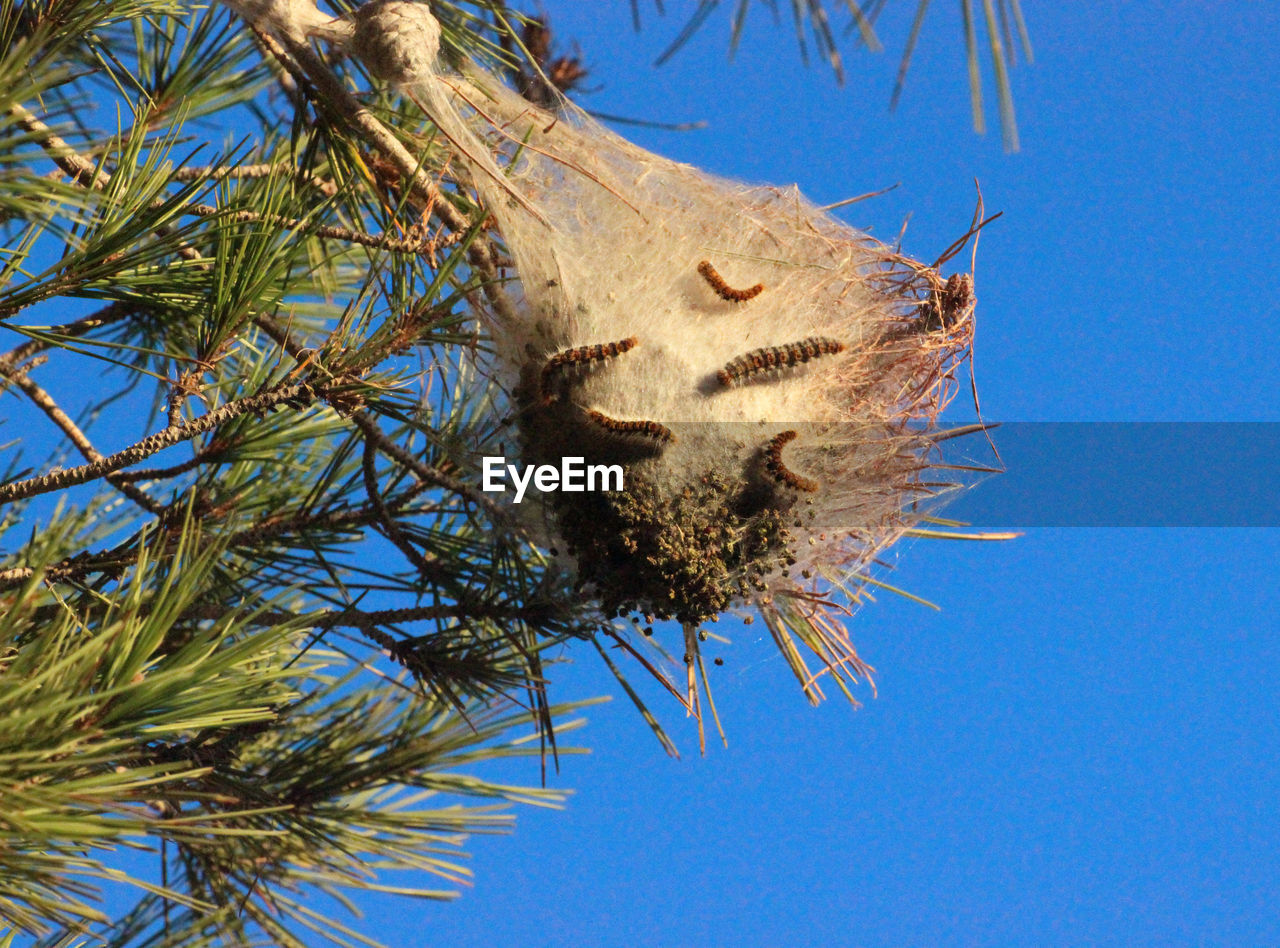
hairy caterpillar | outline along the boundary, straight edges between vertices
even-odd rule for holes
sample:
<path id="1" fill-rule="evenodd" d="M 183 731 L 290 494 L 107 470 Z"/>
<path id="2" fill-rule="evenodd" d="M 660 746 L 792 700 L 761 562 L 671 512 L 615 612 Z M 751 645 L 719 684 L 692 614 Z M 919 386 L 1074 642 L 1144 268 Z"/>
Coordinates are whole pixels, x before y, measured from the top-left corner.
<path id="1" fill-rule="evenodd" d="M 951 327 L 962 321 L 972 310 L 975 304 L 972 275 L 961 273 L 951 275 L 942 289 L 934 291 L 922 307 L 922 329 L 927 333 Z"/>
<path id="2" fill-rule="evenodd" d="M 762 283 L 758 283 L 751 287 L 741 290 L 730 287 L 724 280 L 709 261 L 703 260 L 697 265 L 697 270 L 719 297 L 727 301 L 742 302 L 752 299 L 760 294 L 765 288 Z"/>
<path id="3" fill-rule="evenodd" d="M 717 379 L 722 386 L 729 386 L 734 382 L 762 372 L 804 363 L 821 355 L 839 353 L 845 350 L 844 344 L 826 337 L 812 337 L 803 341 L 775 347 L 768 347 L 754 350 L 729 362 L 717 374 Z"/>
<path id="4" fill-rule="evenodd" d="M 664 445 L 674 440 L 674 434 L 669 428 L 657 422 L 645 420 L 626 421 L 613 418 L 595 410 L 588 410 L 584 413 L 593 422 L 612 433 L 625 436 L 639 436 L 652 439 Z"/>
<path id="5" fill-rule="evenodd" d="M 783 447 L 798 436 L 796 430 L 788 430 L 780 433 L 769 442 L 765 452 L 766 469 L 775 479 L 797 490 L 807 492 L 816 492 L 819 487 L 818 482 L 794 473 L 786 466 L 781 457 Z"/>
<path id="6" fill-rule="evenodd" d="M 584 365 L 609 358 L 613 358 L 630 350 L 638 344 L 638 339 L 633 336 L 620 341 L 573 348 L 555 354 L 544 365 L 541 371 L 539 389 L 543 402 L 548 404 L 555 397 L 551 390 L 551 384 L 554 376 L 574 365 Z"/>

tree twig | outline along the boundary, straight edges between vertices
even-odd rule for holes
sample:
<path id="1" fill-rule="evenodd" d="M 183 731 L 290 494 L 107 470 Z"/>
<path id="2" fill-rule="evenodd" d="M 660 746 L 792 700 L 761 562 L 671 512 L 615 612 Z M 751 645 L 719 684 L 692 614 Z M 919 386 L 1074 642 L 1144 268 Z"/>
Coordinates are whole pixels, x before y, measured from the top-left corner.
<path id="1" fill-rule="evenodd" d="M 497 522 L 505 522 L 508 518 L 506 513 L 476 488 L 420 460 L 388 437 L 369 413 L 361 412 L 351 413 L 351 419 L 380 451 L 407 468 L 422 480 L 467 498 L 481 507 Z"/>
<path id="2" fill-rule="evenodd" d="M 316 388 L 309 383 L 280 383 L 258 394 L 233 401 L 217 409 L 179 425 L 171 425 L 114 454 L 78 467 L 52 471 L 46 474 L 0 486 L 0 504 L 85 483 L 120 470 L 175 444 L 188 440 L 242 415 L 264 412 L 286 402 L 309 401 L 317 395 Z"/>
<path id="3" fill-rule="evenodd" d="M 116 301 L 91 314 L 73 322 L 56 326 L 44 332 L 49 336 L 81 336 L 93 329 L 117 322 L 137 313 L 137 304 L 133 302 Z M 55 344 L 47 338 L 30 339 L 6 353 L 0 355 L 0 373 L 4 373 L 18 366 L 38 353 L 51 347 Z"/>
<path id="4" fill-rule="evenodd" d="M 105 459 L 74 421 L 57 405 L 56 401 L 23 370 L 5 370 L 0 366 L 0 374 L 26 395 L 66 436 L 89 463 L 99 463 Z M 123 482 L 109 473 L 105 479 L 126 497 L 150 513 L 160 516 L 167 508 L 154 500 L 142 490 L 129 483 Z"/>
<path id="5" fill-rule="evenodd" d="M 382 514 L 367 505 L 317 513 L 303 511 L 258 522 L 253 526 L 233 534 L 227 542 L 228 547 L 253 546 L 266 539 L 307 528 L 340 530 L 345 527 L 362 527 L 377 521 Z M 135 562 L 134 558 L 123 556 L 121 551 L 133 549 L 141 537 L 135 533 L 112 549 L 96 554 L 81 553 L 45 567 L 44 573 L 47 580 L 58 581 L 94 573 L 117 574 Z M 433 485 L 420 482 L 383 502 L 388 511 L 396 511 Z M 0 590 L 23 583 L 38 571 L 32 567 L 14 567 L 0 572 Z M 438 508 L 431 506 L 420 512 L 432 512 Z"/>
<path id="6" fill-rule="evenodd" d="M 233 534 L 229 542 L 230 546 L 255 545 L 265 539 L 294 531 L 308 528 L 323 529 L 338 529 L 364 526 L 377 521 L 382 514 L 370 505 L 362 505 L 358 507 L 322 512 L 299 511 L 286 516 L 280 516 L 256 523 L 251 527 Z M 420 482 L 392 498 L 383 501 L 386 510 L 394 511 L 405 505 L 416 496 L 435 485 Z M 421 512 L 432 512 L 437 509 L 433 506 Z"/>
<path id="7" fill-rule="evenodd" d="M 55 163 L 76 182 L 87 188 L 101 190 L 110 179 L 110 174 L 79 155 L 74 148 L 59 136 L 46 124 L 20 103 L 14 101 L 9 108 L 9 113 L 23 129 L 37 138 L 41 146 Z"/>
<path id="8" fill-rule="evenodd" d="M 425 555 L 406 538 L 391 514 L 382 501 L 378 487 L 376 465 L 377 449 L 373 442 L 366 438 L 362 461 L 363 478 L 370 506 L 377 514 L 377 522 L 381 525 L 387 536 L 424 577 L 439 574 L 440 566 L 437 557 Z"/>
<path id="9" fill-rule="evenodd" d="M 250 210 L 229 211 L 209 205 L 199 204 L 187 206 L 184 212 L 203 217 L 217 216 L 237 222 L 261 222 L 318 237 L 339 240 L 379 249 L 385 249 L 405 253 L 421 253 L 432 248 L 432 241 L 401 238 L 386 234 L 370 234 L 352 229 L 328 225 L 319 225 L 279 215 L 266 215 Z"/>
<path id="10" fill-rule="evenodd" d="M 212 181 L 218 181 L 230 178 L 237 179 L 257 179 L 279 174 L 297 175 L 296 169 L 286 163 L 260 163 L 251 165 L 209 166 L 192 166 L 176 169 L 171 177 L 178 182 L 186 182 L 206 178 Z M 332 196 L 337 193 L 338 187 L 334 182 L 315 175 L 310 175 L 303 178 L 308 184 L 328 196 Z"/>
<path id="11" fill-rule="evenodd" d="M 422 461 L 388 438 L 372 416 L 363 411 L 353 411 L 348 416 L 375 445 L 381 452 L 397 461 L 410 470 L 422 481 L 460 495 L 483 507 L 498 522 L 507 520 L 506 513 L 474 487 Z M 299 362 L 305 360 L 306 352 L 275 319 L 260 313 L 254 320 L 268 335 Z"/>
<path id="12" fill-rule="evenodd" d="M 260 42 L 298 80 L 302 80 L 323 95 L 326 103 L 341 115 L 367 141 L 396 166 L 397 170 L 442 221 L 454 231 L 467 231 L 471 226 L 467 218 L 446 202 L 438 199 L 438 187 L 422 170 L 420 163 L 396 137 L 367 109 L 356 100 L 317 54 L 308 46 L 285 37 L 279 41 L 254 25 L 253 29 Z M 516 317 L 513 307 L 501 288 L 501 282 L 489 247 L 484 241 L 473 241 L 467 251 L 470 264 L 484 279 L 484 292 L 495 312 L 505 320 L 514 321 Z"/>

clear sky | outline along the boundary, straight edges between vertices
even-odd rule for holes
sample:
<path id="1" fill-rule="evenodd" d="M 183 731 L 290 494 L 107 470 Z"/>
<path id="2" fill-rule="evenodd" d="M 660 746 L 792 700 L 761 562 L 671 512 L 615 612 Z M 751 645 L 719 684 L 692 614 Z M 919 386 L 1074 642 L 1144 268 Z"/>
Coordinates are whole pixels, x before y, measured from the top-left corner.
<path id="1" fill-rule="evenodd" d="M 555 784 L 576 790 L 565 812 L 521 811 L 515 836 L 471 841 L 476 886 L 454 905 L 371 903 L 370 929 L 394 945 L 1259 945 L 1280 943 L 1280 718 L 1274 684 L 1280 677 L 1280 534 L 1270 529 L 1050 529 L 1031 526 L 1017 542 L 986 545 L 917 541 L 898 549 L 892 581 L 939 604 L 941 612 L 883 593 L 849 622 L 859 652 L 878 669 L 878 694 L 856 712 L 837 700 L 812 710 L 759 627 L 722 629 L 735 639 L 715 693 L 730 741 L 699 758 L 694 728 L 659 701 L 685 758 L 668 760 L 624 697 L 594 711 L 579 738 L 594 754 L 565 760 Z M 707 130 L 681 133 L 618 127 L 642 146 L 730 178 L 799 187 L 821 204 L 900 183 L 897 191 L 843 211 L 847 221 L 889 239 L 911 212 L 905 249 L 931 258 L 968 225 L 978 178 L 989 210 L 1005 214 L 983 234 L 978 261 L 978 377 L 985 416 L 1002 421 L 1276 421 L 1280 254 L 1280 13 L 1272 4 L 1059 4 L 1023 0 L 1037 60 L 1014 73 L 1022 151 L 1002 152 L 988 73 L 989 134 L 976 137 L 971 127 L 957 2 L 934 2 L 899 111 L 886 111 L 912 2 L 889 3 L 881 56 L 845 48 L 849 82 L 840 89 L 821 65 L 803 69 L 790 30 L 754 8 L 736 62 L 726 63 L 729 4 L 723 4 L 691 44 L 660 70 L 651 66 L 695 5 L 669 0 L 665 19 L 643 0 L 644 32 L 632 34 L 628 3 L 545 1 L 561 43 L 578 42 L 598 91 L 578 100 L 591 110 L 668 121 L 708 120 Z M 582 649 L 558 673 L 562 697 L 594 695 L 611 687 L 595 656 Z"/>
<path id="2" fill-rule="evenodd" d="M 698 756 L 696 730 L 671 700 L 653 702 L 685 756 L 670 760 L 589 649 L 569 651 L 555 671 L 553 695 L 565 700 L 615 693 L 573 737 L 594 753 L 565 759 L 552 784 L 575 791 L 564 811 L 521 809 L 515 835 L 470 840 L 475 886 L 450 905 L 365 898 L 363 929 L 392 946 L 1037 945 L 1280 945 L 1280 719 L 1275 684 L 1280 678 L 1280 532 L 1274 529 L 1050 528 L 1026 525 L 1024 537 L 1003 545 L 913 541 L 894 550 L 892 582 L 939 605 L 939 612 L 884 592 L 849 621 L 853 642 L 879 673 L 858 711 L 837 700 L 811 709 L 761 626 L 719 625 L 734 641 L 714 690 L 730 743 Z M 1273 4 L 1127 3 L 1080 5 L 1023 0 L 1037 61 L 1014 74 L 1022 151 L 1002 151 L 988 69 L 988 135 L 972 131 L 957 0 L 933 2 L 900 108 L 886 110 L 914 2 L 894 0 L 880 25 L 888 52 L 874 56 L 844 43 L 848 83 L 839 88 L 822 64 L 802 67 L 789 24 L 775 26 L 756 3 L 735 63 L 726 62 L 730 3 L 722 3 L 699 35 L 660 70 L 651 65 L 695 7 L 691 0 L 667 0 L 665 19 L 643 0 L 644 31 L 635 35 L 624 0 L 542 0 L 563 48 L 578 42 L 596 91 L 578 102 L 598 111 L 666 122 L 708 120 L 700 132 L 616 127 L 643 147 L 747 183 L 792 184 L 823 205 L 899 183 L 897 190 L 840 212 L 848 222 L 890 240 L 911 213 L 904 249 L 930 260 L 968 226 L 978 179 L 989 211 L 1004 215 L 983 233 L 978 260 L 978 380 L 985 417 L 1000 421 L 1276 421 L 1280 257 L 1280 9 Z M 530 762 L 482 774 L 533 784 L 538 769 Z"/>

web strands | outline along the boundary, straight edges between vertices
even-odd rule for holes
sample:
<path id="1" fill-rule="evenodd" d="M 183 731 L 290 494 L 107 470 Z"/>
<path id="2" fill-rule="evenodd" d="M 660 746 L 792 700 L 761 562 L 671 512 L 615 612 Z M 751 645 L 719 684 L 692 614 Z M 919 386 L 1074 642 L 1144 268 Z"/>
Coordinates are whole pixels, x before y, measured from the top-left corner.
<path id="1" fill-rule="evenodd" d="M 534 348 L 567 338 L 617 338 L 643 327 L 679 340 L 687 356 L 722 363 L 725 353 L 709 335 L 695 341 L 696 353 L 687 350 L 688 325 L 676 315 L 689 313 L 689 286 L 680 276 L 690 266 L 720 300 L 749 305 L 756 335 L 769 342 L 801 323 L 828 337 L 860 339 L 865 333 L 845 323 L 878 320 L 873 293 L 862 284 L 861 271 L 884 258 L 877 243 L 822 213 L 794 188 L 748 187 L 651 154 L 610 132 L 568 104 L 554 115 L 534 108 L 514 93 L 472 74 L 472 82 L 458 82 L 461 97 L 477 105 L 468 118 L 504 157 L 507 183 L 539 208 L 550 227 L 515 206 L 481 174 L 476 182 L 493 208 L 533 315 L 554 331 Z M 749 286 L 729 284 L 706 256 L 708 251 L 759 261 L 775 276 Z"/>
<path id="2" fill-rule="evenodd" d="M 868 421 L 929 415 L 936 401 L 936 368 L 958 342 L 922 339 L 906 358 L 895 361 L 892 378 L 875 374 L 886 325 L 901 321 L 915 283 L 927 281 L 924 267 L 823 212 L 793 187 L 749 187 L 649 153 L 606 130 L 568 103 L 554 114 L 538 109 L 489 79 L 474 76 L 460 87 L 476 106 L 468 116 L 505 164 L 506 180 L 540 209 L 550 228 L 477 175 L 515 264 L 528 314 L 496 337 L 511 369 L 528 371 L 549 397 L 561 392 L 562 379 L 617 355 L 620 345 L 581 346 L 529 363 L 530 356 L 574 341 L 644 338 L 645 361 L 600 372 L 591 389 L 592 406 L 609 421 L 586 417 L 600 431 L 657 444 L 664 440 L 659 426 L 681 421 L 737 421 L 745 410 L 761 420 L 781 422 Z M 715 463 L 733 446 L 690 441 L 646 463 L 654 476 L 680 478 L 692 469 L 691 450 Z M 761 282 L 731 284 L 714 266 L 720 259 L 752 260 Z M 824 458 L 822 498 L 839 498 L 839 458 Z M 809 481 L 785 466 L 781 445 L 769 475 L 796 490 Z M 736 319 L 716 318 L 704 305 L 712 294 L 739 310 Z M 936 306 L 948 312 L 965 308 L 959 280 Z M 715 397 L 713 393 L 752 385 L 750 400 Z M 904 372 L 924 391 L 903 406 Z M 738 345 L 746 330 L 764 345 L 745 353 Z M 739 472 L 762 462 L 757 446 L 753 463 L 743 446 Z M 783 385 L 801 369 L 813 384 Z M 797 340 L 797 324 L 810 334 Z"/>
<path id="3" fill-rule="evenodd" d="M 744 187 L 646 152 L 606 130 L 568 103 L 553 112 L 536 108 L 494 80 L 471 70 L 466 77 L 427 76 L 429 111 L 440 112 L 503 238 L 520 291 L 510 318 L 495 318 L 493 337 L 513 391 L 553 399 L 518 415 L 530 455 L 555 455 L 595 434 L 621 443 L 605 446 L 628 458 L 627 487 L 606 505 L 557 492 L 550 502 L 561 535 L 605 602 L 703 621 L 735 602 L 753 601 L 781 641 L 792 620 L 837 675 L 851 653 L 839 628 L 791 572 L 861 564 L 905 529 L 903 465 L 920 462 L 892 437 L 910 420 L 931 417 L 941 405 L 947 359 L 963 351 L 968 335 L 920 332 L 894 339 L 894 360 L 885 367 L 885 325 L 960 322 L 971 305 L 960 280 L 927 299 L 917 283 L 941 284 L 935 271 L 838 222 L 792 188 Z M 734 436 L 730 420 L 782 428 L 799 423 L 886 424 L 890 435 L 877 445 L 835 443 L 786 430 L 766 441 Z M 744 287 L 726 282 L 711 260 L 755 260 L 762 283 Z M 590 408 L 567 396 L 570 383 L 591 370 Z M 737 497 L 757 498 L 762 474 L 779 483 L 763 505 L 737 503 Z M 789 446 L 822 483 L 789 469 L 783 455 Z M 634 345 L 636 332 L 646 340 L 642 355 L 601 367 Z M 678 445 L 668 427 L 692 421 L 718 423 L 680 430 Z M 803 509 L 781 489 L 806 492 Z M 779 605 L 804 599 L 804 615 Z"/>

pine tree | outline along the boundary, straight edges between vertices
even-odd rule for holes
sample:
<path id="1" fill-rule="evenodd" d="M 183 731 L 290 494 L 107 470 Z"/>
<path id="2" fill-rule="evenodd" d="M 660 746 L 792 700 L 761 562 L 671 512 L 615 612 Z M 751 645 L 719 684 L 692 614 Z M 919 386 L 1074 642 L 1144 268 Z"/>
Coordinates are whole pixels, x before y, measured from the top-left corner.
<path id="1" fill-rule="evenodd" d="M 308 931 L 353 937 L 306 905 L 301 891 L 378 888 L 382 874 L 408 868 L 439 877 L 441 898 L 466 874 L 455 852 L 462 837 L 508 825 L 492 801 L 555 802 L 554 792 L 492 785 L 465 772 L 476 761 L 549 752 L 553 721 L 568 710 L 547 704 L 541 656 L 549 646 L 593 629 L 564 586 L 477 488 L 456 478 L 454 455 L 486 441 L 485 388 L 473 379 L 474 352 L 484 345 L 466 305 L 494 279 L 484 215 L 450 179 L 448 151 L 435 141 L 410 142 L 423 167 L 395 167 L 267 34 L 256 35 L 225 8 L 130 0 L 51 0 L 0 7 L 4 113 L 0 202 L 8 239 L 0 280 L 0 320 L 19 343 L 0 357 L 13 442 L 5 447 L 4 561 L 0 578 L 0 916 L 20 931 L 49 936 L 92 931 L 113 943 L 310 942 Z M 157 847 L 166 870 L 126 919 L 106 919 L 93 904 L 93 881 L 117 878 L 111 850 L 145 843 Z M 374 92 L 358 113 L 371 123 L 409 106 Z M 459 11 L 451 36 L 467 48 L 483 41 Z M 479 797 L 481 806 L 436 805 L 441 793 Z"/>
<path id="2" fill-rule="evenodd" d="M 602 646 L 613 628 L 469 477 L 476 452 L 505 438 L 481 364 L 488 344 L 475 312 L 503 305 L 500 240 L 450 148 L 412 99 L 361 75 L 360 64 L 273 36 L 225 8 L 161 0 L 0 1 L 0 218 L 6 243 L 0 271 L 0 391 L 6 399 L 0 519 L 0 920 L 50 945 L 83 935 L 122 945 L 358 943 L 362 936 L 307 904 L 306 893 L 381 890 L 399 869 L 438 877 L 441 887 L 390 890 L 445 899 L 466 875 L 457 848 L 468 834 L 504 830 L 513 818 L 496 803 L 555 804 L 557 792 L 489 783 L 468 770 L 490 759 L 532 757 L 531 773 L 553 766 L 576 709 L 550 703 L 545 655 L 567 641 L 591 642 L 628 687 Z M 547 77 L 513 64 L 532 35 L 499 0 L 435 4 L 447 54 L 513 71 L 527 92 Z M 159 879 L 133 878 L 139 901 L 125 917 L 109 918 L 95 905 L 98 884 L 126 879 L 115 854 L 144 846 L 156 852 Z"/>

